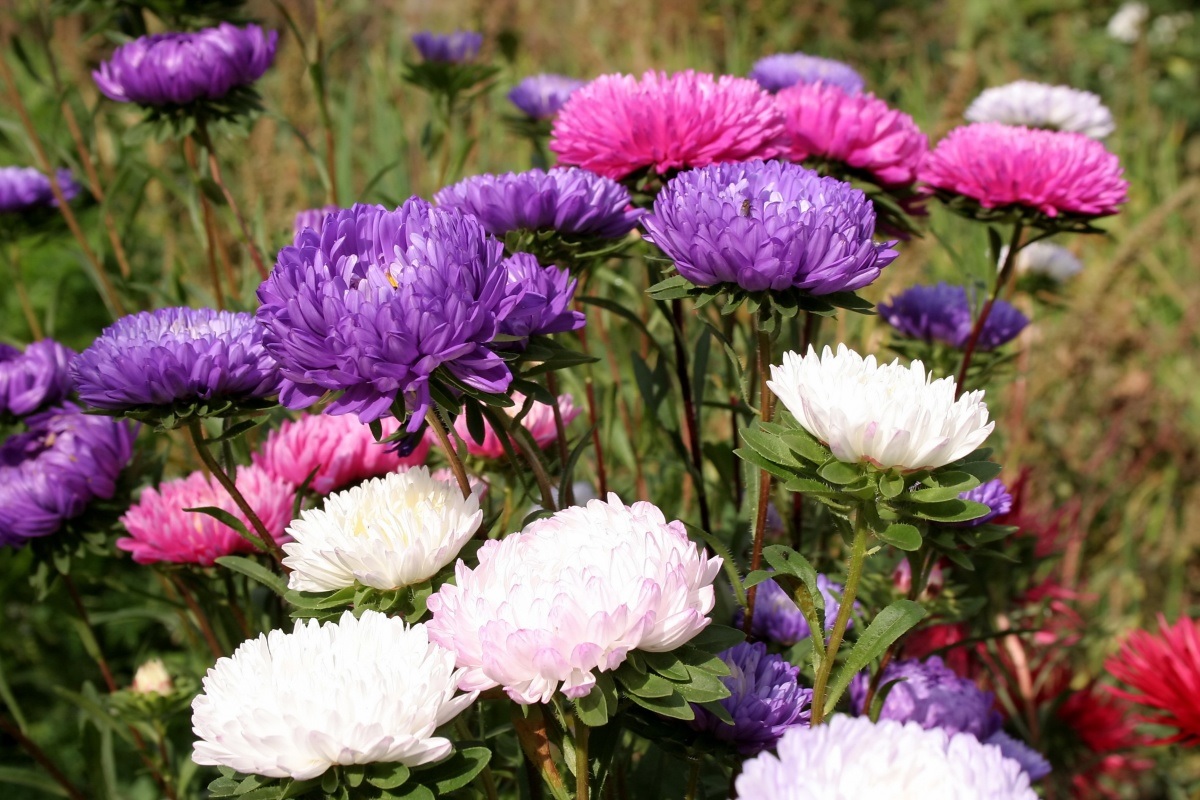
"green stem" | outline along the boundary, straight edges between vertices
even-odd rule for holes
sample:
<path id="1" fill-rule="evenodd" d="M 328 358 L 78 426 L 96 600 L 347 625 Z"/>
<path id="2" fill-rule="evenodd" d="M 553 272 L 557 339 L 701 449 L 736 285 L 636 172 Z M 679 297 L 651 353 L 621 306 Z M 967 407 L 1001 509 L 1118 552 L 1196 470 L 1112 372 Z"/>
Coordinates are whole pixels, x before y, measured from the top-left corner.
<path id="1" fill-rule="evenodd" d="M 462 462 L 450 438 L 446 427 L 442 422 L 435 408 L 431 405 L 426 416 L 426 420 L 435 433 L 450 463 L 450 467 L 457 481 L 464 498 L 469 498 L 471 494 L 470 482 Z"/>
<path id="2" fill-rule="evenodd" d="M 828 682 L 842 641 L 850 619 L 866 556 L 867 544 L 870 533 L 866 520 L 867 515 L 864 508 L 860 506 L 855 512 L 854 533 L 847 577 L 844 587 L 839 609 L 826 651 L 825 657 L 817 671 L 811 704 L 812 712 L 812 725 L 820 724 L 825 719 L 825 698 Z"/>
<path id="3" fill-rule="evenodd" d="M 1021 248 L 1021 238 L 1023 227 L 1022 221 L 1019 217 L 1014 224 L 1011 238 L 1004 262 L 999 272 L 991 295 L 981 309 L 964 349 L 963 359 L 957 377 L 956 397 L 961 396 L 965 389 L 968 370 L 986 322 L 999 295 L 1003 288 L 1009 281 L 1014 268 L 1017 254 Z"/>
<path id="4" fill-rule="evenodd" d="M 554 418 L 560 466 L 563 480 L 560 484 L 559 490 L 560 506 L 565 507 L 573 505 L 573 488 L 567 480 L 566 470 L 569 454 L 565 423 L 558 400 L 558 389 L 557 378 L 553 372 L 546 372 L 546 387 L 554 399 L 552 409 Z"/>
<path id="5" fill-rule="evenodd" d="M 575 754 L 576 786 L 576 800 L 588 800 L 590 795 L 589 776 L 588 741 L 591 729 L 580 721 L 576 720 L 574 744 Z"/>
<path id="6" fill-rule="evenodd" d="M 760 470 L 759 474 L 757 504 L 754 525 L 754 536 L 750 567 L 751 572 L 760 569 L 767 519 L 772 477 L 766 470 Z M 771 356 L 771 341 L 770 334 L 762 329 L 756 316 L 755 325 L 757 345 L 757 364 L 760 380 L 759 409 L 761 422 L 767 422 L 771 417 L 772 398 L 768 383 L 768 369 Z M 752 630 L 754 612 L 757 593 L 757 585 L 747 590 L 747 606 L 743 624 L 744 632 L 749 636 Z"/>
<path id="7" fill-rule="evenodd" d="M 698 794 L 699 780 L 701 768 L 701 763 L 700 759 L 692 759 L 690 764 L 687 788 L 686 793 L 686 800 L 696 800 Z"/>

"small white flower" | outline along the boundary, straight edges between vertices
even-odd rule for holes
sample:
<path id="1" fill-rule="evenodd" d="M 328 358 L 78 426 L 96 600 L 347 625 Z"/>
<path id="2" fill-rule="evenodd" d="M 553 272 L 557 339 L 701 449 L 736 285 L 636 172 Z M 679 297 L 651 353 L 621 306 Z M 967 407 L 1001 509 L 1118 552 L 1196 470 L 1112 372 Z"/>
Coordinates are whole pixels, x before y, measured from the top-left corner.
<path id="1" fill-rule="evenodd" d="M 482 516 L 477 493 L 465 499 L 456 483 L 434 479 L 424 466 L 367 481 L 351 489 L 330 495 L 320 509 L 306 510 L 287 530 L 295 541 L 284 545 L 284 565 L 291 569 L 289 588 L 300 591 L 324 592 L 359 584 L 387 591 L 420 583 L 451 562 L 481 524 Z"/>
<path id="2" fill-rule="evenodd" d="M 1080 133 L 1095 139 L 1103 139 L 1113 132 L 1115 125 L 1112 114 L 1096 94 L 1062 85 L 1051 85 L 1021 80 L 985 90 L 969 106 L 964 115 L 969 122 L 988 122 Z"/>
<path id="3" fill-rule="evenodd" d="M 150 694 L 169 695 L 173 690 L 173 685 L 171 677 L 161 659 L 152 659 L 140 665 L 136 672 L 130 690 L 139 694 Z"/>
<path id="4" fill-rule="evenodd" d="M 1036 800 L 1037 796 L 1019 762 L 1004 757 L 999 747 L 983 744 L 972 734 L 949 735 L 941 729 L 923 730 L 916 722 L 903 725 L 891 720 L 873 724 L 869 718 L 836 715 L 826 725 L 793 727 L 781 738 L 774 753 L 766 752 L 746 762 L 736 784 L 738 796 L 758 800 L 865 800 Z"/>
<path id="5" fill-rule="evenodd" d="M 1060 245 L 1039 241 L 1024 246 L 1018 253 L 1013 267 L 1018 275 L 1042 276 L 1050 279 L 1057 283 L 1065 283 L 1083 271 L 1083 263 L 1070 250 Z M 998 270 L 1002 266 L 1007 257 L 1009 247 L 1006 245 L 1001 248 Z"/>
<path id="6" fill-rule="evenodd" d="M 1145 24 L 1149 18 L 1150 12 L 1148 5 L 1143 2 L 1128 1 L 1122 4 L 1110 19 L 1107 25 L 1107 32 L 1109 37 L 1121 43 L 1132 44 L 1137 41 Z"/>
<path id="7" fill-rule="evenodd" d="M 307 780 L 322 775 L 330 766 L 394 762 L 415 766 L 440 760 L 451 754 L 452 742 L 434 733 L 474 701 L 476 693 L 454 696 L 459 675 L 451 652 L 429 641 L 423 624 L 407 627 L 403 621 L 367 609 L 359 620 L 348 610 L 338 622 L 297 621 L 293 633 L 275 630 L 240 645 L 231 657 L 219 659 L 203 680 L 203 692 L 193 702 L 194 761 L 200 765 L 227 766 L 242 773 Z"/>
<path id="8" fill-rule="evenodd" d="M 956 384 L 953 378 L 931 379 L 920 360 L 903 367 L 898 361 L 878 366 L 874 356 L 863 357 L 841 344 L 835 355 L 827 346 L 819 357 L 813 348 L 803 357 L 793 352 L 784 353 L 782 366 L 772 365 L 769 386 L 805 430 L 829 446 L 836 459 L 846 462 L 867 462 L 882 468 L 935 469 L 970 454 L 984 442 L 992 430 L 983 391 L 968 392 L 955 401 Z"/>

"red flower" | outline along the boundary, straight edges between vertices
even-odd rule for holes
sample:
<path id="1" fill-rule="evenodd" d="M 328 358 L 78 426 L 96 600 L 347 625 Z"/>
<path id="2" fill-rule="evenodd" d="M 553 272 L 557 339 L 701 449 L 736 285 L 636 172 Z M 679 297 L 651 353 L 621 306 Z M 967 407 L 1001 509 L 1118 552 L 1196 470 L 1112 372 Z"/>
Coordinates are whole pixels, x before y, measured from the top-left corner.
<path id="1" fill-rule="evenodd" d="M 1184 742 L 1190 744 L 1200 744 L 1200 622 L 1182 616 L 1174 627 L 1168 626 L 1164 617 L 1159 615 L 1160 637 L 1142 629 L 1130 635 L 1117 655 L 1107 660 L 1106 669 L 1116 678 L 1131 687 L 1134 691 L 1113 687 L 1108 690 L 1115 696 L 1135 702 L 1156 710 L 1144 720 L 1177 729 L 1177 734 L 1157 743 Z"/>

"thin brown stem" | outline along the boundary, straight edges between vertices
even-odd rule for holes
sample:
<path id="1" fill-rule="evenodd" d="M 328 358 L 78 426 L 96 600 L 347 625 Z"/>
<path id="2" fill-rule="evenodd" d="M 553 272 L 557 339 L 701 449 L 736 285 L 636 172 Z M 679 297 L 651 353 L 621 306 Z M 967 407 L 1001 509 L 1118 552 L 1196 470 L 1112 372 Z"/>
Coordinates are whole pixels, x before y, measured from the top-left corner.
<path id="1" fill-rule="evenodd" d="M 207 616 L 183 580 L 175 575 L 168 573 L 169 578 L 175 586 L 181 597 L 191 612 L 200 631 L 214 657 L 218 659 L 224 657 L 225 653 L 218 640 Z"/>
<path id="2" fill-rule="evenodd" d="M 994 305 L 1004 286 L 1008 283 L 1013 272 L 1017 254 L 1021 247 L 1022 221 L 1018 218 L 1014 225 L 1007 253 L 996 280 L 992 293 L 981 309 L 964 349 L 963 359 L 956 380 L 956 397 L 960 397 L 966 389 L 966 381 L 970 365 L 985 326 Z"/>
<path id="3" fill-rule="evenodd" d="M 546 372 L 546 379 L 547 389 L 554 399 L 552 410 L 555 424 L 557 445 L 561 471 L 565 480 L 569 451 L 565 423 L 558 400 L 559 397 L 557 379 L 553 372 Z M 570 483 L 564 480 L 560 485 L 559 495 L 562 507 L 573 505 L 573 488 Z"/>
<path id="4" fill-rule="evenodd" d="M 7 260 L 11 269 L 13 286 L 18 298 L 22 313 L 30 330 L 31 337 L 35 340 L 40 340 L 44 338 L 44 333 L 36 314 L 26 288 L 20 266 L 20 259 L 15 245 Z"/>
<path id="5" fill-rule="evenodd" d="M 76 586 L 68 574 L 59 573 L 64 585 L 81 620 L 90 633 L 97 646 L 95 659 L 110 693 L 117 691 L 117 686 L 110 668 L 99 647 L 99 642 L 97 638 L 88 613 Z"/>
<path id="6" fill-rule="evenodd" d="M 699 507 L 701 526 L 705 531 L 711 531 L 708 501 L 703 476 L 703 455 L 701 447 L 698 410 L 695 406 L 688 365 L 689 360 L 687 351 L 682 300 L 676 299 L 671 301 L 672 325 L 676 373 L 680 384 L 684 410 L 685 437 L 687 441 L 694 473 L 693 481 L 695 485 Z"/>
<path id="7" fill-rule="evenodd" d="M 464 498 L 470 497 L 471 493 L 470 483 L 464 466 L 451 440 L 446 427 L 442 422 L 435 408 L 431 405 L 426 415 L 426 419 L 430 427 L 435 433 L 450 463 L 450 467 L 457 481 Z"/>
<path id="8" fill-rule="evenodd" d="M 606 498 L 608 494 L 607 476 L 600 427 L 598 421 L 598 412 L 592 375 L 590 365 L 584 380 L 588 415 L 592 433 L 593 448 L 595 452 L 595 459 L 598 493 L 601 498 Z M 577 330 L 581 348 L 584 355 L 590 356 L 590 350 L 587 332 L 587 325 Z"/>
<path id="9" fill-rule="evenodd" d="M 618 409 L 630 443 L 630 447 L 634 450 L 635 456 L 633 463 L 636 491 L 639 498 L 649 497 L 641 458 L 636 457 L 637 452 L 634 446 L 635 436 L 640 424 L 640 420 L 635 420 L 625 396 L 620 390 L 621 372 L 616 350 L 613 346 L 605 324 L 603 310 L 598 307 L 589 319 L 589 325 L 593 324 L 600 337 L 606 357 L 612 383 L 617 395 Z M 577 308 L 581 309 L 578 303 Z"/>
<path id="10" fill-rule="evenodd" d="M 86 795 L 76 787 L 37 744 L 30 739 L 6 716 L 0 714 L 0 728 L 15 740 L 18 744 L 38 765 L 42 767 L 63 790 L 70 800 L 87 800 Z"/>
<path id="11" fill-rule="evenodd" d="M 550 511 L 557 510 L 558 504 L 555 499 L 550 478 L 541 457 L 541 453 L 531 435 L 523 425 L 516 422 L 502 410 L 494 416 L 504 427 L 504 432 L 515 445 L 529 465 L 540 493 L 543 508 Z"/>
<path id="12" fill-rule="evenodd" d="M 261 279 L 265 281 L 268 276 L 268 270 L 247 222 L 234 196 L 224 181 L 217 156 L 209 132 L 202 126 L 198 126 L 196 133 L 199 142 L 207 154 L 207 161 L 211 178 L 221 190 L 223 195 L 241 230 L 245 245 L 253 261 Z"/>
<path id="13" fill-rule="evenodd" d="M 751 573 L 761 568 L 762 552 L 765 536 L 772 477 L 766 470 L 760 470 L 759 476 L 756 512 L 754 523 L 754 533 L 750 567 Z M 768 383 L 768 367 L 771 357 L 771 338 L 768 332 L 764 331 L 755 319 L 757 365 L 760 379 L 759 396 L 760 421 L 767 422 L 771 417 L 772 396 Z M 752 586 L 747 591 L 747 606 L 743 622 L 744 632 L 749 636 L 753 628 L 753 620 L 758 586 Z"/>
<path id="14" fill-rule="evenodd" d="M 314 86 L 316 92 L 319 112 L 324 130 L 326 169 L 329 186 L 329 203 L 335 206 L 339 204 L 335 139 L 334 127 L 329 109 L 327 85 L 323 77 L 318 80 L 317 73 L 313 70 Z M 324 48 L 323 33 L 325 26 L 326 9 L 323 0 L 317 0 L 315 4 L 315 67 L 322 70 L 321 75 L 323 76 L 324 58 Z"/>

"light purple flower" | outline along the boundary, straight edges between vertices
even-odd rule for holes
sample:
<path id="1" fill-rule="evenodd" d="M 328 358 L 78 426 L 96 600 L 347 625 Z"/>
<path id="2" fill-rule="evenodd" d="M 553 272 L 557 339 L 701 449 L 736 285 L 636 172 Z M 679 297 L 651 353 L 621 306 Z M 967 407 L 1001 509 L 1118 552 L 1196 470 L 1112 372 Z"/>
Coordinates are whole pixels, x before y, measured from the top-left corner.
<path id="1" fill-rule="evenodd" d="M 885 302 L 878 304 L 877 311 L 885 321 L 904 336 L 929 342 L 939 341 L 956 348 L 964 348 L 970 337 L 974 322 L 970 300 L 966 288 L 941 282 L 933 286 L 917 285 Z M 1015 338 L 1028 325 L 1028 320 L 1023 313 L 1005 301 L 997 299 L 981 332 L 977 347 L 981 351 L 994 350 Z"/>
<path id="2" fill-rule="evenodd" d="M 57 207 L 57 201 L 53 194 L 50 181 L 43 173 L 31 167 L 0 167 L 0 214 L 15 214 L 46 207 Z M 80 189 L 68 170 L 62 169 L 55 172 L 63 194 L 68 203 L 79 194 Z"/>
<path id="3" fill-rule="evenodd" d="M 32 343 L 23 352 L 7 345 L 0 344 L 0 416 L 8 415 L 19 417 L 28 415 L 47 406 L 60 403 L 71 390 L 70 364 L 75 355 L 73 351 L 52 340 L 47 339 Z"/>
<path id="4" fill-rule="evenodd" d="M 875 211 L 863 193 L 851 185 L 794 164 L 756 161 L 742 163 L 720 164 L 685 172 L 668 182 L 655 201 L 652 213 L 642 220 L 649 239 L 673 259 L 680 274 L 698 287 L 732 283 L 750 292 L 798 289 L 816 295 L 858 290 L 871 283 L 898 256 L 889 243 L 874 243 Z"/>
<path id="5" fill-rule="evenodd" d="M 429 31 L 420 31 L 410 38 L 425 62 L 460 63 L 473 60 L 478 54 L 483 42 L 483 35 L 477 32 L 461 30 L 446 34 L 440 34 Z"/>
<path id="6" fill-rule="evenodd" d="M 811 636 L 811 628 L 802 613 L 788 593 L 771 579 L 758 585 L 752 628 L 752 635 L 789 647 Z M 829 580 L 824 574 L 818 574 L 817 585 L 824 601 L 824 623 L 826 631 L 832 630 L 839 610 L 842 586 Z M 744 612 L 739 608 L 735 613 L 733 623 L 737 627 L 741 628 Z M 848 628 L 853 627 L 853 616 L 848 620 Z"/>
<path id="7" fill-rule="evenodd" d="M 506 96 L 522 113 L 533 119 L 548 119 L 554 116 L 566 101 L 572 92 L 584 85 L 586 81 L 555 74 L 538 74 L 523 78 Z"/>
<path id="8" fill-rule="evenodd" d="M 149 107 L 182 106 L 201 100 L 220 100 L 237 87 L 253 84 L 271 65 L 275 56 L 278 34 L 252 24 L 241 28 L 224 22 L 216 27 L 185 33 L 166 33 L 144 36 L 119 47 L 92 75 L 101 92 L 116 102 L 130 102 Z"/>
<path id="9" fill-rule="evenodd" d="M 329 392 L 342 392 L 326 407 L 326 414 L 356 413 L 363 423 L 381 418 L 399 398 L 412 415 L 408 430 L 418 430 L 431 401 L 429 381 L 439 367 L 472 388 L 489 393 L 506 393 L 513 376 L 505 362 L 489 347 L 509 312 L 521 302 L 520 292 L 509 292 L 502 245 L 489 235 L 475 217 L 454 209 L 436 208 L 420 198 L 411 198 L 396 210 L 360 204 L 327 217 L 321 234 L 306 229 L 297 237 L 295 245 L 281 249 L 273 272 L 257 291 L 261 304 L 257 312 L 266 350 L 278 360 L 283 373 L 280 402 L 293 409 L 309 407 Z"/>
<path id="10" fill-rule="evenodd" d="M 866 82 L 851 66 L 837 60 L 814 56 L 799 52 L 770 55 L 760 59 L 754 65 L 749 76 L 767 91 L 774 93 L 799 83 L 810 84 L 819 82 L 839 87 L 849 94 L 856 94 L 862 91 Z"/>
<path id="11" fill-rule="evenodd" d="M 988 522 L 1011 511 L 1013 499 L 1003 482 L 999 478 L 983 483 L 979 486 L 960 494 L 960 499 L 981 503 L 988 506 L 990 511 L 982 517 L 957 524 L 963 527 L 975 527 Z"/>
<path id="12" fill-rule="evenodd" d="M 519 301 L 501 322 L 500 334 L 526 339 L 535 335 L 546 335 L 577 330 L 585 325 L 585 315 L 581 312 L 572 310 L 572 303 L 577 284 L 567 270 L 552 266 L 543 267 L 534 256 L 528 253 L 518 253 L 502 262 L 508 274 L 508 289 L 521 297 Z"/>

